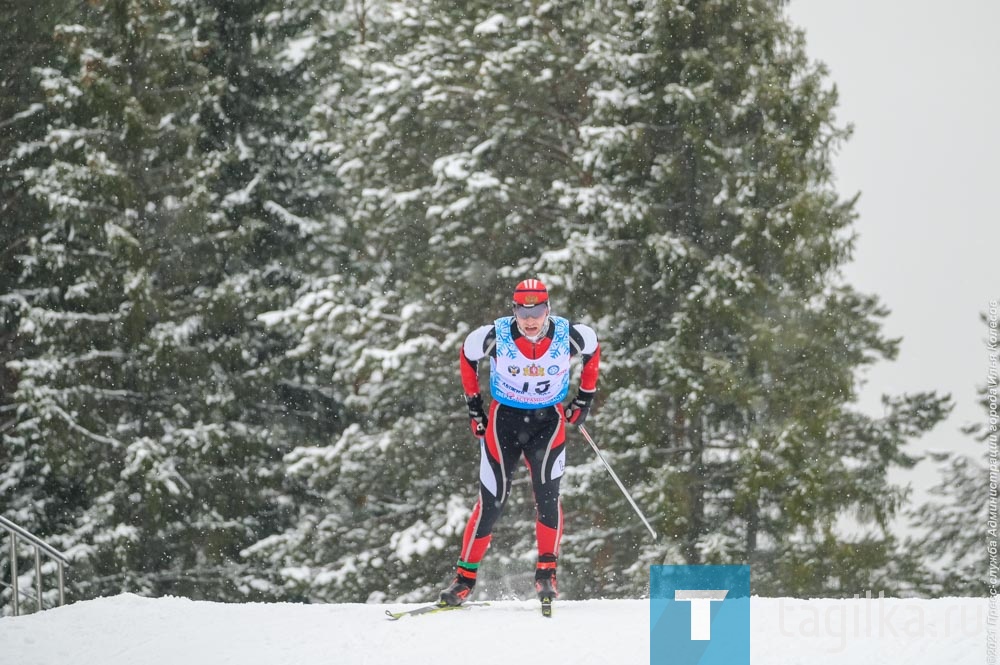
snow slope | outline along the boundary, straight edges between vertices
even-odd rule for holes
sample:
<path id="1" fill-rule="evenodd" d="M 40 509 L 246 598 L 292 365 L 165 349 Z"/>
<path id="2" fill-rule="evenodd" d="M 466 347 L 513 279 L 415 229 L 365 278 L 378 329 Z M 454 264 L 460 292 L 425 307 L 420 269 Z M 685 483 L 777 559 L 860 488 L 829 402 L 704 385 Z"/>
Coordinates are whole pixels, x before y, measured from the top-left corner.
<path id="1" fill-rule="evenodd" d="M 487 607 L 388 621 L 384 610 L 404 605 L 364 605 L 224 604 L 173 598 L 147 599 L 129 594 L 73 604 L 29 616 L 0 618 L 0 665 L 308 665 L 322 663 L 332 665 L 504 665 L 539 662 L 546 665 L 629 664 L 648 663 L 648 600 L 559 601 L 554 619 L 542 618 L 536 601 L 498 601 Z M 834 663 L 894 665 L 986 664 L 987 599 L 904 600 L 863 598 L 846 600 L 752 599 L 752 665 L 828 665 Z"/>

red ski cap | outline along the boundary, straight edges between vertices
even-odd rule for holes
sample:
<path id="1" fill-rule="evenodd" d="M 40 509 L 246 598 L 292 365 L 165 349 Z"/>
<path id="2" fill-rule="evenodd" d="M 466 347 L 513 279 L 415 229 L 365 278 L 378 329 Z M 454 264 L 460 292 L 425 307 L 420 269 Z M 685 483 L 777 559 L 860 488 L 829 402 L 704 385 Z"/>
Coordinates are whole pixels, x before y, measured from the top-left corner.
<path id="1" fill-rule="evenodd" d="M 548 294 L 545 285 L 540 281 L 536 279 L 526 279 L 517 284 L 513 294 L 513 302 L 518 305 L 526 305 L 530 306 L 548 302 Z"/>

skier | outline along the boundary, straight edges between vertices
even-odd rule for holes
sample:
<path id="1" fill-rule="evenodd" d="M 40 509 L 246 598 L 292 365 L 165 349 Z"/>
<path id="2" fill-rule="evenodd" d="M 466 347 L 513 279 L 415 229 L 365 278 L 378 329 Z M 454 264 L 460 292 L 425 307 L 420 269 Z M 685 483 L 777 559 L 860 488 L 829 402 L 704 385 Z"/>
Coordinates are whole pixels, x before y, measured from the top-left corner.
<path id="1" fill-rule="evenodd" d="M 535 574 L 535 589 L 547 615 L 557 594 L 556 569 L 563 524 L 559 488 L 565 465 L 565 422 L 583 426 L 596 391 L 600 351 L 597 336 L 591 327 L 552 315 L 547 290 L 540 280 L 528 279 L 518 283 L 513 293 L 512 314 L 469 333 L 460 352 L 460 372 L 473 434 L 480 440 L 481 455 L 479 496 L 466 527 L 455 577 L 451 585 L 440 593 L 439 605 L 462 605 L 475 586 L 478 569 L 490 543 L 493 527 L 508 499 L 516 463 L 522 455 L 529 470 L 536 507 L 537 564 Z M 490 387 L 493 400 L 487 414 L 480 392 L 478 371 L 480 359 L 490 358 Z M 583 362 L 578 393 L 565 408 L 562 403 L 568 394 L 570 381 L 570 357 L 579 355 Z"/>

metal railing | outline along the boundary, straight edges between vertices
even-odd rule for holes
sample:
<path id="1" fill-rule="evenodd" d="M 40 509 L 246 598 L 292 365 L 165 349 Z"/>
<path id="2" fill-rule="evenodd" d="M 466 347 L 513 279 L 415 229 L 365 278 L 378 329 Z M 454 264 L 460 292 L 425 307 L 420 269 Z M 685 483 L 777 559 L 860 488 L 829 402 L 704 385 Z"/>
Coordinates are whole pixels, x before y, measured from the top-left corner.
<path id="1" fill-rule="evenodd" d="M 34 549 L 35 575 L 37 598 L 37 606 L 39 610 L 43 609 L 43 592 L 41 567 L 41 556 L 43 552 L 56 562 L 58 574 L 58 601 L 60 606 L 65 603 L 64 582 L 64 566 L 69 564 L 68 559 L 61 553 L 31 533 L 0 515 L 0 528 L 8 533 L 10 541 L 9 554 L 10 562 L 13 614 L 17 617 L 20 613 L 20 592 L 18 586 L 18 572 L 17 543 L 19 538 L 31 543 Z"/>

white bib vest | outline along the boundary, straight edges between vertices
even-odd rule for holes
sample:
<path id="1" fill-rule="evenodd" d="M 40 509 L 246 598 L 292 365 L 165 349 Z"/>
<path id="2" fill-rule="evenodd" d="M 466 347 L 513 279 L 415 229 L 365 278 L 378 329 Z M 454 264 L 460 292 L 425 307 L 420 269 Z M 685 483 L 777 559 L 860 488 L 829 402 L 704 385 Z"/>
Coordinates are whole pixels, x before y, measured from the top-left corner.
<path id="1" fill-rule="evenodd" d="M 494 400 L 508 406 L 529 409 L 545 408 L 560 403 L 568 394 L 570 379 L 570 324 L 566 318 L 553 316 L 549 318 L 554 328 L 554 336 L 548 351 L 538 360 L 529 359 L 518 349 L 512 337 L 513 317 L 503 317 L 494 322 L 496 334 L 496 354 L 491 359 L 491 392 Z"/>

